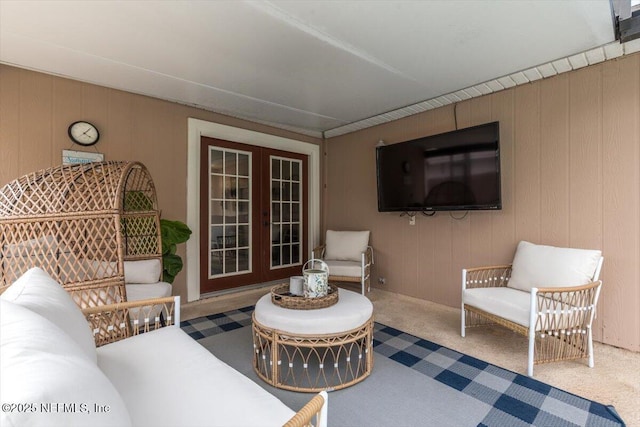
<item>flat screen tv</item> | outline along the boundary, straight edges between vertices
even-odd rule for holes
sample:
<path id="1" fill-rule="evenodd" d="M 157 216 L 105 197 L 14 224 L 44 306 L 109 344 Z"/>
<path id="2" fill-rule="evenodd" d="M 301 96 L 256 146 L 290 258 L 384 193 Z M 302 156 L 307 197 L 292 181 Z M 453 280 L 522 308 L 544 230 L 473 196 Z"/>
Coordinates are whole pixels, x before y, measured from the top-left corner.
<path id="1" fill-rule="evenodd" d="M 501 201 L 500 154 L 499 145 L 499 121 L 486 124 L 394 144 L 379 146 L 376 151 L 377 173 L 378 208 L 380 212 L 452 211 L 457 210 L 498 210 L 502 208 Z"/>

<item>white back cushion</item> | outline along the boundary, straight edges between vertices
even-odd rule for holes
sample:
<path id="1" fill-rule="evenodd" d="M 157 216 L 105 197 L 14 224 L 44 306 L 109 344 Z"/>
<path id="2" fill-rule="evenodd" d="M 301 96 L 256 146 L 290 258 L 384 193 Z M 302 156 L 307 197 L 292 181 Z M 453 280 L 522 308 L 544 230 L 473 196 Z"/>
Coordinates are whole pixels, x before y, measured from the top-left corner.
<path id="1" fill-rule="evenodd" d="M 601 251 L 593 250 L 553 247 L 555 246 L 538 245 L 525 241 L 521 241 L 518 245 L 513 262 L 511 278 L 508 283 L 509 287 L 529 292 L 534 287 L 567 287 L 587 284 L 592 281 L 601 255 Z"/>
<path id="2" fill-rule="evenodd" d="M 362 253 L 366 251 L 369 240 L 370 231 L 339 231 L 327 230 L 326 235 L 326 240 L 325 259 L 334 260 L 360 261 Z"/>
<path id="3" fill-rule="evenodd" d="M 92 363 L 96 363 L 97 357 L 95 343 L 89 324 L 79 308 L 65 289 L 40 268 L 32 268 L 23 275 L 3 292 L 0 298 L 22 306 L 46 318 L 70 336 L 78 345 Z"/>
<path id="4" fill-rule="evenodd" d="M 125 283 L 138 284 L 147 284 L 159 282 L 162 271 L 162 266 L 159 259 L 151 259 L 147 260 L 124 261 L 124 273 Z"/>
<path id="5" fill-rule="evenodd" d="M 0 426 L 130 426 L 131 422 L 127 408 L 113 385 L 93 361 L 89 361 L 75 341 L 62 330 L 46 318 L 24 307 L 5 300 L 0 300 L 0 392 L 2 403 L 21 403 L 24 410 L 0 411 Z M 94 407 L 95 403 L 109 406 L 109 412 L 96 413 Z"/>

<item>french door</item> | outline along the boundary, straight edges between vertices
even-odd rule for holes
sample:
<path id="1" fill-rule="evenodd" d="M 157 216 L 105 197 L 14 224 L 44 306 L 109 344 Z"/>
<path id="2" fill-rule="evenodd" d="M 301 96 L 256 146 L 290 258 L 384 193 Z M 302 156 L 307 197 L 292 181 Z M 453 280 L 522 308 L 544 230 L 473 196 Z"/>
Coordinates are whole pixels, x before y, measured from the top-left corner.
<path id="1" fill-rule="evenodd" d="M 301 274 L 302 265 L 307 258 L 308 227 L 307 156 L 211 138 L 201 137 L 201 173 L 200 216 L 201 220 L 200 253 L 200 293 L 206 293 L 286 278 Z"/>

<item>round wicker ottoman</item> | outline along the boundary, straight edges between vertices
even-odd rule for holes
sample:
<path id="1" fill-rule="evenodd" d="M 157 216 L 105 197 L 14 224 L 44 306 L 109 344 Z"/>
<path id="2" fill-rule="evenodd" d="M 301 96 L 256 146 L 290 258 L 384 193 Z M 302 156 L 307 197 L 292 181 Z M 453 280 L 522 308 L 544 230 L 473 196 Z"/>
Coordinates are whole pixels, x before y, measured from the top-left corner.
<path id="1" fill-rule="evenodd" d="M 369 299 L 360 294 L 339 288 L 339 298 L 337 303 L 329 307 L 309 310 L 300 310 L 285 308 L 273 303 L 270 294 L 263 296 L 256 304 L 252 320 L 254 353 L 253 360 L 254 368 L 259 377 L 269 384 L 279 388 L 303 392 L 332 391 L 350 386 L 364 379 L 370 374 L 373 364 L 372 336 L 373 332 L 373 306 Z"/>

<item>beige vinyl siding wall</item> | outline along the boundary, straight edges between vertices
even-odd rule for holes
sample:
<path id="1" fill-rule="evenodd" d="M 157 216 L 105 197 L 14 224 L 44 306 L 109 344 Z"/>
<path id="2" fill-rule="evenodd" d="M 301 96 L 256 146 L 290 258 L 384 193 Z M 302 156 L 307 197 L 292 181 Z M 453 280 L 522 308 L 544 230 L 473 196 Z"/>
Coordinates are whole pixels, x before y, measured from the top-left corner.
<path id="1" fill-rule="evenodd" d="M 392 143 L 455 129 L 453 105 L 328 140 L 322 165 L 324 182 L 322 219 L 329 229 L 370 229 L 376 253 L 372 284 L 377 287 L 377 277 L 385 276 L 388 290 L 456 307 L 460 301 L 460 271 L 463 267 L 510 262 L 517 241 L 524 239 L 546 244 L 601 248 L 606 258 L 602 275 L 604 285 L 595 326 L 596 340 L 640 352 L 640 129 L 640 55 L 634 55 L 459 103 L 456 108 L 459 128 L 499 119 L 501 135 L 503 210 L 499 212 L 470 212 L 463 220 L 454 220 L 444 212 L 432 217 L 417 217 L 416 226 L 409 226 L 407 217 L 377 212 L 375 177 L 375 146 L 379 139 Z M 79 118 L 93 121 L 101 130 L 101 141 L 95 146 L 108 160 L 141 160 L 150 170 L 158 190 L 159 203 L 165 218 L 186 219 L 187 117 L 191 117 L 319 144 L 317 139 L 165 101 L 7 66 L 0 64 L 0 185 L 29 172 L 61 163 L 61 149 L 74 149 L 66 133 L 68 125 Z M 182 273 L 175 282 L 176 292 L 186 297 L 186 284 Z"/>
<path id="2" fill-rule="evenodd" d="M 629 56 L 459 103 L 328 140 L 326 146 L 325 222 L 330 229 L 371 229 L 375 256 L 372 285 L 377 286 L 378 277 L 385 277 L 387 290 L 456 307 L 460 305 L 462 268 L 511 262 L 517 242 L 522 240 L 551 245 L 602 249 L 605 259 L 602 277 L 604 283 L 594 329 L 595 338 L 602 342 L 636 351 L 640 350 L 640 142 L 640 54 Z M 416 226 L 411 226 L 407 217 L 377 212 L 375 147 L 380 138 L 388 144 L 451 130 L 455 128 L 454 111 L 460 128 L 498 120 L 500 124 L 503 210 L 499 211 L 471 211 L 463 219 L 455 219 L 445 212 L 439 212 L 434 217 L 416 216 Z M 463 213 L 454 211 L 453 216 L 460 217 Z"/>
<path id="3" fill-rule="evenodd" d="M 106 160 L 140 160 L 149 170 L 156 186 L 162 217 L 186 221 L 187 157 L 187 122 L 190 117 L 312 143 L 317 145 L 323 142 L 318 139 L 166 101 L 4 65 L 0 65 L 0 186 L 26 173 L 60 164 L 62 149 L 103 152 Z M 80 119 L 94 122 L 102 135 L 95 147 L 82 147 L 72 144 L 67 134 L 68 125 Z M 176 279 L 174 293 L 180 294 L 186 302 L 186 287 L 185 274 L 181 273 Z M 185 261 L 185 245 L 180 245 L 178 252 Z"/>

